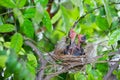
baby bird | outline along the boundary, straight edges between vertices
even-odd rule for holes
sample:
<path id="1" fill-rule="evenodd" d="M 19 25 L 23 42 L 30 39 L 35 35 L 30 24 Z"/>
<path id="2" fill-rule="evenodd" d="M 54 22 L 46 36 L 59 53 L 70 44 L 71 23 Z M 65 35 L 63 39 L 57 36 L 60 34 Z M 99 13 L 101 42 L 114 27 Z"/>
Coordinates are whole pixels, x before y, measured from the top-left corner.
<path id="1" fill-rule="evenodd" d="M 70 29 L 70 31 L 68 35 L 68 36 L 70 39 L 70 44 L 66 47 L 65 54 L 70 54 L 68 55 L 73 54 L 75 47 L 76 49 L 75 39 L 77 34 L 76 33 L 73 29 Z"/>
<path id="2" fill-rule="evenodd" d="M 77 56 L 84 55 L 85 54 L 84 50 L 81 45 L 83 43 L 87 40 L 86 39 L 85 35 L 83 35 L 79 34 L 78 37 L 78 42 L 75 49 L 74 50 L 74 54 L 72 55 Z"/>

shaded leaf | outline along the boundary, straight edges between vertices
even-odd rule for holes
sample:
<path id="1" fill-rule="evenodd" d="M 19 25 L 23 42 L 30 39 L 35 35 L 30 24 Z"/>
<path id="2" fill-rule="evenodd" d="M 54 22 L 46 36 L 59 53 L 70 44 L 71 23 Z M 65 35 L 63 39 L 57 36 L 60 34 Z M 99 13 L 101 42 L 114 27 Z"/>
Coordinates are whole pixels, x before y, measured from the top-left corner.
<path id="1" fill-rule="evenodd" d="M 96 18 L 96 23 L 98 27 L 102 30 L 107 30 L 109 27 L 109 25 L 106 19 L 107 18 L 105 18 L 98 16 Z"/>
<path id="2" fill-rule="evenodd" d="M 110 40 L 108 41 L 108 45 L 112 45 L 116 43 L 120 38 L 120 29 L 116 30 L 114 30 L 112 34 L 110 36 Z"/>
<path id="3" fill-rule="evenodd" d="M 16 18 L 18 18 L 20 25 L 22 25 L 24 21 L 24 19 L 22 13 L 18 8 L 14 8 L 13 11 Z"/>
<path id="4" fill-rule="evenodd" d="M 8 8 L 15 8 L 16 6 L 14 2 L 12 1 L 14 0 L 0 0 L 0 5 Z"/>
<path id="5" fill-rule="evenodd" d="M 15 30 L 15 26 L 14 26 L 10 24 L 2 24 L 4 25 L 0 25 L 0 33 L 11 32 Z"/>
<path id="6" fill-rule="evenodd" d="M 21 28 L 23 33 L 28 37 L 30 38 L 34 38 L 34 29 L 33 25 L 31 21 L 27 19 L 25 19 L 23 24 Z"/>
<path id="7" fill-rule="evenodd" d="M 7 58 L 6 51 L 0 51 L 0 67 L 5 67 L 5 62 L 6 64 Z"/>
<path id="8" fill-rule="evenodd" d="M 50 17 L 47 11 L 44 12 L 43 21 L 43 25 L 45 25 L 45 26 L 50 33 L 53 29 L 53 27 L 51 23 Z"/>
<path id="9" fill-rule="evenodd" d="M 11 48 L 15 50 L 15 52 L 19 52 L 23 44 L 23 38 L 21 34 L 20 33 L 16 33 L 12 36 L 11 43 Z"/>

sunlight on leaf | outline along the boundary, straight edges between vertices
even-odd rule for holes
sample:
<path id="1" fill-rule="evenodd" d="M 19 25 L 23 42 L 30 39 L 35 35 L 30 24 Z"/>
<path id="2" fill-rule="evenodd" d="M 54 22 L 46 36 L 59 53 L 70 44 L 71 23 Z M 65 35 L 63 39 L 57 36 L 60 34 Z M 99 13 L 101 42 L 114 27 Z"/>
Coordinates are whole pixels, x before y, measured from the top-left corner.
<path id="1" fill-rule="evenodd" d="M 22 25 L 24 21 L 24 19 L 22 13 L 18 8 L 14 8 L 13 11 L 16 18 L 18 18 L 20 25 Z"/>
<path id="2" fill-rule="evenodd" d="M 21 34 L 20 33 L 16 33 L 12 36 L 11 43 L 11 48 L 15 50 L 15 52 L 19 52 L 23 44 L 23 38 Z"/>
<path id="3" fill-rule="evenodd" d="M 0 33 L 11 32 L 15 30 L 15 26 L 14 26 L 11 24 L 2 24 L 4 25 L 0 25 Z"/>
<path id="4" fill-rule="evenodd" d="M 120 29 L 114 31 L 113 32 L 110 36 L 110 40 L 108 41 L 108 45 L 112 45 L 116 43 L 120 38 Z"/>
<path id="5" fill-rule="evenodd" d="M 8 8 L 15 8 L 16 6 L 14 2 L 12 1 L 14 0 L 0 0 L 0 5 Z"/>
<path id="6" fill-rule="evenodd" d="M 107 19 L 109 26 L 111 25 L 112 21 L 111 12 L 109 8 L 108 1 L 109 0 L 102 0 L 102 1 L 104 5 L 107 18 Z"/>
<path id="7" fill-rule="evenodd" d="M 78 72 L 76 72 L 74 76 L 74 79 L 77 80 L 86 80 L 86 78 L 82 73 Z"/>
<path id="8" fill-rule="evenodd" d="M 51 20 L 52 24 L 53 24 L 57 21 L 58 21 L 61 16 L 61 10 L 60 10 L 54 15 L 56 16 L 53 16 Z"/>
<path id="9" fill-rule="evenodd" d="M 20 8 L 24 6 L 26 2 L 26 0 L 16 0 L 16 6 Z"/>

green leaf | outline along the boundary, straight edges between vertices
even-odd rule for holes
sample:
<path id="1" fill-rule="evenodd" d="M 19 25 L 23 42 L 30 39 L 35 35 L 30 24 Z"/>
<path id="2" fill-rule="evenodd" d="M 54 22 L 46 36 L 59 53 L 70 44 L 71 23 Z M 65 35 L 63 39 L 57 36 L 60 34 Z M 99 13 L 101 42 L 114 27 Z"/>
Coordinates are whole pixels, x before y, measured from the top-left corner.
<path id="1" fill-rule="evenodd" d="M 25 19 L 23 24 L 21 28 L 23 30 L 21 30 L 26 36 L 30 38 L 34 38 L 34 29 L 33 25 L 31 21 L 27 19 Z"/>
<path id="2" fill-rule="evenodd" d="M 89 72 L 87 80 L 95 80 L 95 77 L 90 73 Z"/>
<path id="3" fill-rule="evenodd" d="M 44 7 L 46 7 L 47 3 L 48 5 L 48 0 L 36 0 L 35 3 L 39 3 L 38 2 Z"/>
<path id="4" fill-rule="evenodd" d="M 108 45 L 112 45 L 116 43 L 120 38 L 120 29 L 116 30 L 114 30 L 112 34 L 110 36 L 110 40 L 108 41 Z"/>
<path id="5" fill-rule="evenodd" d="M 37 67 L 37 60 L 35 56 L 34 57 L 33 53 L 29 53 L 31 54 L 27 54 L 28 63 L 34 67 Z"/>
<path id="6" fill-rule="evenodd" d="M 98 16 L 96 18 L 96 23 L 98 27 L 102 30 L 107 30 L 109 27 L 109 25 L 106 19 L 107 18 L 105 18 Z"/>
<path id="7" fill-rule="evenodd" d="M 7 70 L 8 68 L 9 72 L 14 72 L 16 66 L 18 62 L 17 61 L 17 56 L 13 50 L 9 50 L 10 54 L 9 52 L 8 58 L 6 62 Z"/>
<path id="8" fill-rule="evenodd" d="M 6 48 L 10 48 L 10 42 L 4 42 L 4 47 Z"/>
<path id="9" fill-rule="evenodd" d="M 93 67 L 89 64 L 87 65 L 86 66 L 86 72 L 89 73 L 91 72 L 92 68 Z"/>
<path id="10" fill-rule="evenodd" d="M 80 72 L 76 72 L 78 73 L 75 73 L 74 78 L 76 80 L 86 80 L 86 77 L 82 74 Z"/>
<path id="11" fill-rule="evenodd" d="M 80 7 L 80 2 L 81 4 L 82 0 L 71 0 L 72 3 L 76 6 Z"/>
<path id="12" fill-rule="evenodd" d="M 3 25 L 3 20 L 2 22 L 3 18 L 1 16 L 0 19 L 0 25 Z"/>
<path id="13" fill-rule="evenodd" d="M 6 51 L 0 51 L 0 67 L 5 67 L 5 62 L 6 64 L 7 58 Z"/>
<path id="14" fill-rule="evenodd" d="M 33 18 L 34 23 L 39 24 L 42 20 L 44 13 L 44 9 L 42 5 L 39 4 L 41 3 L 37 3 L 36 5 L 36 9 L 35 16 Z"/>
<path id="15" fill-rule="evenodd" d="M 69 14 L 66 9 L 62 6 L 60 6 L 62 14 L 62 20 L 64 25 L 62 30 L 66 32 L 68 32 L 71 26 L 70 23 Z"/>
<path id="16" fill-rule="evenodd" d="M 22 25 L 24 21 L 24 19 L 22 13 L 18 8 L 14 8 L 13 11 L 16 18 L 18 18 L 20 25 Z"/>
<path id="17" fill-rule="evenodd" d="M 31 65 L 28 63 L 27 62 L 27 67 L 29 71 L 33 74 L 37 73 L 35 72 L 35 68 Z"/>
<path id="18" fill-rule="evenodd" d="M 30 9 L 26 9 L 24 13 L 24 18 L 33 18 L 35 14 L 35 8 L 28 8 Z"/>
<path id="19" fill-rule="evenodd" d="M 23 44 L 23 38 L 21 34 L 20 33 L 16 33 L 12 36 L 11 43 L 11 48 L 15 50 L 15 52 L 19 52 Z"/>
<path id="20" fill-rule="evenodd" d="M 51 20 L 52 24 L 53 24 L 57 21 L 58 21 L 61 16 L 61 10 L 60 10 L 54 15 L 56 16 L 53 16 Z"/>
<path id="21" fill-rule="evenodd" d="M 102 63 L 104 64 L 98 63 L 96 65 L 96 69 L 100 71 L 100 73 L 101 71 L 104 76 L 108 70 L 109 67 L 107 63 Z"/>
<path id="22" fill-rule="evenodd" d="M 14 0 L 0 0 L 0 5 L 5 7 L 8 8 L 15 8 L 16 6 L 14 2 L 12 1 Z"/>
<path id="23" fill-rule="evenodd" d="M 10 24 L 2 24 L 4 25 L 0 25 L 0 33 L 11 32 L 15 30 L 15 26 L 14 26 Z"/>
<path id="24" fill-rule="evenodd" d="M 45 26 L 50 33 L 53 29 L 53 27 L 51 23 L 50 17 L 47 11 L 44 12 L 43 21 L 43 25 L 45 25 Z"/>
<path id="25" fill-rule="evenodd" d="M 16 6 L 19 8 L 23 7 L 25 5 L 26 1 L 27 0 L 16 0 Z"/>
<path id="26" fill-rule="evenodd" d="M 107 19 L 109 26 L 111 25 L 112 21 L 111 10 L 110 12 L 109 7 L 108 2 L 109 4 L 108 0 L 102 0 L 102 1 L 104 5 L 105 10 L 107 18 Z"/>

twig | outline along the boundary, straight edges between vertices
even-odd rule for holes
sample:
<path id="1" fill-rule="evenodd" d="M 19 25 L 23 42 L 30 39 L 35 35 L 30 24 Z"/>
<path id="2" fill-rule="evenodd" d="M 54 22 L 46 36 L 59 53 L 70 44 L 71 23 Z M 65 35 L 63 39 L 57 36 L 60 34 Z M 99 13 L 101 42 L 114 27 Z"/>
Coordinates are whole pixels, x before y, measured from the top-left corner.
<path id="1" fill-rule="evenodd" d="M 48 42 L 53 45 L 56 45 L 46 36 L 43 32 L 43 35 Z"/>
<path id="2" fill-rule="evenodd" d="M 39 60 L 41 64 L 41 66 L 39 70 L 37 77 L 36 75 L 36 80 L 43 80 L 44 73 L 44 69 L 46 65 L 46 63 L 47 63 L 45 59 L 44 59 L 42 54 L 39 50 L 33 43 L 28 40 L 25 40 L 25 44 L 32 48 L 37 56 L 39 57 Z"/>
<path id="3" fill-rule="evenodd" d="M 66 72 L 71 69 L 77 66 L 86 65 L 86 64 L 95 63 L 101 63 L 114 62 L 120 62 L 118 61 L 97 61 L 97 59 L 101 58 L 105 55 L 102 55 L 98 56 L 92 58 L 95 60 L 91 60 L 87 62 L 81 63 L 73 64 L 69 66 L 67 66 L 63 69 L 54 73 L 47 75 L 44 80 L 48 80 L 53 77 L 65 72 Z M 107 55 L 109 56 L 113 56 L 111 55 L 119 54 L 120 49 L 118 52 L 112 52 Z"/>
<path id="4" fill-rule="evenodd" d="M 20 10 L 23 10 L 29 8 L 35 8 L 37 6 L 28 6 L 26 7 L 20 8 Z M 11 10 L 6 12 L 1 14 L 0 15 L 1 16 L 14 12 L 13 11 L 13 10 Z"/>
<path id="5" fill-rule="evenodd" d="M 104 5 L 100 5 L 102 6 L 97 7 L 92 10 L 88 12 L 82 16 L 77 20 L 75 22 L 72 27 L 73 28 L 77 27 L 76 26 L 79 22 L 79 21 L 89 14 L 98 9 L 102 7 L 104 7 Z M 116 3 L 112 3 L 108 5 L 119 4 L 120 4 L 120 2 Z"/>
<path id="6" fill-rule="evenodd" d="M 58 75 L 62 73 L 64 73 L 73 68 L 74 67 L 86 64 L 84 63 L 78 63 L 80 64 L 75 64 L 68 66 L 65 67 L 61 70 L 51 74 L 46 76 L 44 80 L 50 80 L 50 78 L 51 78 Z"/>

